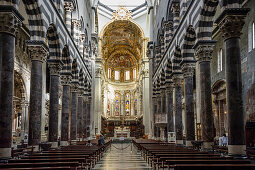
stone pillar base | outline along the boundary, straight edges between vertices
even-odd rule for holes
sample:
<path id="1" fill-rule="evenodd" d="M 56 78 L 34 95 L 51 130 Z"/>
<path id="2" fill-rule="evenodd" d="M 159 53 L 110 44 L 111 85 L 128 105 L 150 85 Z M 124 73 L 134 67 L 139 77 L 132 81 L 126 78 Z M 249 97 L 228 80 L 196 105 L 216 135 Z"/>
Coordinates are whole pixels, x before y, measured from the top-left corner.
<path id="1" fill-rule="evenodd" d="M 0 159 L 7 158 L 11 158 L 11 148 L 0 148 Z"/>
<path id="2" fill-rule="evenodd" d="M 205 149 L 212 149 L 212 145 L 214 145 L 214 142 L 203 142 L 202 148 Z"/>
<path id="3" fill-rule="evenodd" d="M 246 155 L 245 149 L 246 151 L 246 145 L 228 145 L 228 154 L 231 155 Z"/>
<path id="4" fill-rule="evenodd" d="M 68 141 L 60 141 L 60 146 L 68 146 Z"/>
<path id="5" fill-rule="evenodd" d="M 191 142 L 192 141 L 186 141 L 186 146 L 188 147 L 192 147 L 193 146 Z"/>
<path id="6" fill-rule="evenodd" d="M 176 140 L 176 144 L 179 145 L 183 145 L 183 140 Z"/>
<path id="7" fill-rule="evenodd" d="M 51 147 L 52 148 L 58 148 L 58 142 L 49 142 L 52 144 Z"/>

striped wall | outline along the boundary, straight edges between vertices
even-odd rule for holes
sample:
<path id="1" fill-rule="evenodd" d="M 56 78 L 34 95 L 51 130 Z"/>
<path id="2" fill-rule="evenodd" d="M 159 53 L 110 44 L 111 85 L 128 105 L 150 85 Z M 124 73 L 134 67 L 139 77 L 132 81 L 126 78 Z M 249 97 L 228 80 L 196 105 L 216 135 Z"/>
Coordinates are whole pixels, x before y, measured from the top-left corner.
<path id="1" fill-rule="evenodd" d="M 22 0 L 26 9 L 28 17 L 29 26 L 30 34 L 32 42 L 39 41 L 45 41 L 47 36 L 50 53 L 50 59 L 55 60 L 63 59 L 62 60 L 64 64 L 62 72 L 71 72 L 71 61 L 75 59 L 77 60 L 77 68 L 84 68 L 84 72 L 86 73 L 88 80 L 91 80 L 91 75 L 89 72 L 85 62 L 83 59 L 81 54 L 72 37 L 64 19 L 64 0 Z M 18 6 L 21 0 L 1 0 L 0 5 L 9 5 L 13 6 L 18 9 Z M 61 55 L 61 51 L 65 51 L 65 53 Z M 90 8 L 86 10 L 91 10 Z"/>
<path id="2" fill-rule="evenodd" d="M 179 0 L 170 0 L 167 8 L 170 8 L 173 16 L 173 34 L 171 39 L 166 37 L 165 44 L 168 44 L 167 40 L 170 40 L 169 44 L 163 56 L 161 60 L 156 60 L 156 66 L 154 69 L 153 82 L 156 82 L 161 75 L 162 69 L 166 69 L 166 82 L 171 81 L 171 76 L 167 73 L 172 71 L 172 74 L 177 72 L 181 73 L 180 62 L 194 62 L 194 53 L 193 46 L 197 41 L 204 40 L 211 40 L 213 21 L 213 19 L 218 5 L 219 3 L 222 10 L 229 8 L 240 8 L 241 6 L 242 0 Z M 155 48 L 154 53 L 155 58 L 157 59 L 158 54 Z M 168 13 L 165 15 L 171 15 L 167 9 Z M 165 27 L 165 32 L 167 32 L 167 27 L 163 26 Z M 158 32 L 158 30 L 154 30 L 154 32 Z M 172 64 L 172 70 L 170 69 Z M 178 12 L 178 7 L 180 8 Z M 153 42 L 156 44 L 158 42 Z M 165 17 L 168 18 L 172 17 Z"/>

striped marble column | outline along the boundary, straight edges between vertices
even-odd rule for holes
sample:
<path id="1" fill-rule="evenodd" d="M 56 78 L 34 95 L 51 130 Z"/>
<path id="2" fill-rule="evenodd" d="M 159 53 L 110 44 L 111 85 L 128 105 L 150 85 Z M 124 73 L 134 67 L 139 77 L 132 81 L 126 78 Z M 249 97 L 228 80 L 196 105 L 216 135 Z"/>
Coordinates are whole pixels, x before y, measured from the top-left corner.
<path id="1" fill-rule="evenodd" d="M 165 30 L 164 35 L 164 40 L 165 42 L 164 41 L 165 48 L 164 46 L 165 50 L 166 51 L 171 41 L 173 36 L 173 31 L 172 33 L 173 27 L 173 23 L 172 21 L 169 21 L 165 22 L 164 26 Z"/>
<path id="2" fill-rule="evenodd" d="M 173 29 L 175 33 L 179 25 L 180 19 L 180 9 L 179 2 L 173 2 L 171 8 L 171 9 L 173 13 Z"/>
<path id="3" fill-rule="evenodd" d="M 64 7 L 65 11 L 65 20 L 66 26 L 69 32 L 70 33 L 71 33 L 72 27 L 72 12 L 74 8 L 73 3 L 74 2 L 69 2 L 65 1 Z"/>

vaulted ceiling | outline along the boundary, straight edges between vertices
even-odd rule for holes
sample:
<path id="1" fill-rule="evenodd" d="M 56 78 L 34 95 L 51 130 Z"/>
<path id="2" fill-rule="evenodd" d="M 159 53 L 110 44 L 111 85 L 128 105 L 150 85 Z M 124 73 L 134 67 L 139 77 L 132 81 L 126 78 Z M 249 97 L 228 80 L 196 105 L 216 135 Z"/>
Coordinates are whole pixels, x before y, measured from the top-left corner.
<path id="1" fill-rule="evenodd" d="M 138 62 L 142 55 L 142 33 L 139 27 L 132 22 L 128 20 L 118 20 L 110 23 L 106 28 L 102 38 L 102 45 L 101 43 L 103 57 L 107 63 L 109 59 L 111 59 L 115 57 L 116 56 L 123 56 L 130 57 L 130 61 L 132 61 L 136 65 L 137 61 Z"/>

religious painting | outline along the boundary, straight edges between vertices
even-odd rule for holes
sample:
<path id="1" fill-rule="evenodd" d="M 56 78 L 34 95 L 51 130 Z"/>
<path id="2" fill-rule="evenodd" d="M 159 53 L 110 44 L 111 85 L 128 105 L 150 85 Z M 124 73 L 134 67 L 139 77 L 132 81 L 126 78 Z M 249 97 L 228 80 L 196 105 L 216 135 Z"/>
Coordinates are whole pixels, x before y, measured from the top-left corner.
<path id="1" fill-rule="evenodd" d="M 110 59 L 109 58 L 108 65 L 109 67 L 114 68 L 129 68 L 133 66 L 134 64 L 132 63 L 134 63 L 131 57 L 131 55 L 130 57 L 127 53 L 126 55 L 116 55 Z"/>
<path id="2" fill-rule="evenodd" d="M 119 116 L 120 114 L 120 93 L 115 93 L 115 116 Z"/>

